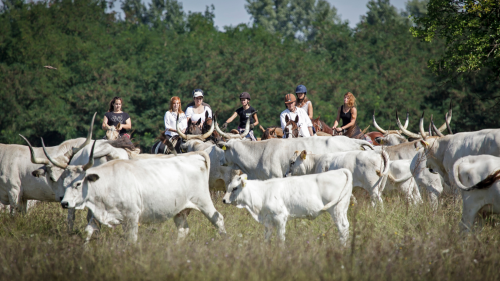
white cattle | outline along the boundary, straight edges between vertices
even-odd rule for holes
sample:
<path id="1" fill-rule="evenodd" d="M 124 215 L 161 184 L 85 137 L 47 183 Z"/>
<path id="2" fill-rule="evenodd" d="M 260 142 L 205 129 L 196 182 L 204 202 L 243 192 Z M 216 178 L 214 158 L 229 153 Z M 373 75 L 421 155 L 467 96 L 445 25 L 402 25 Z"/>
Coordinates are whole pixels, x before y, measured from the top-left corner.
<path id="1" fill-rule="evenodd" d="M 263 180 L 284 177 L 289 169 L 290 157 L 296 150 L 301 149 L 311 151 L 321 151 L 322 153 L 361 150 L 365 147 L 373 149 L 371 144 L 363 140 L 352 139 L 342 136 L 334 137 L 316 137 L 304 138 L 282 139 L 270 139 L 263 141 L 255 142 L 235 140 L 230 140 L 227 142 L 220 142 L 216 144 L 224 150 L 224 161 L 223 165 L 227 165 L 235 169 L 239 169 L 244 173 L 248 175 L 249 179 L 258 179 Z"/>
<path id="2" fill-rule="evenodd" d="M 386 152 L 368 151 L 353 151 L 333 153 L 317 154 L 309 153 L 305 151 L 295 151 L 293 155 L 290 159 L 289 170 L 287 175 L 295 175 L 318 174 L 327 171 L 345 168 L 351 172 L 353 177 L 353 186 L 363 188 L 369 193 L 374 206 L 378 203 L 383 204 L 382 200 L 380 196 L 386 181 L 386 177 L 389 171 L 389 158 Z"/>
<path id="3" fill-rule="evenodd" d="M 200 151 L 204 151 L 208 153 L 210 158 L 211 164 L 210 168 L 209 183 L 210 190 L 225 191 L 227 186 L 231 181 L 234 177 L 239 175 L 241 171 L 233 169 L 230 167 L 221 166 L 221 162 L 223 162 L 224 156 L 224 151 L 211 142 L 204 142 L 200 140 L 194 139 L 193 140 L 189 140 L 181 145 L 181 150 L 187 152 Z"/>
<path id="4" fill-rule="evenodd" d="M 383 190 L 398 190 L 404 194 L 408 202 L 414 204 L 418 204 L 422 203 L 422 199 L 415 179 L 413 176 L 411 169 L 411 160 L 398 160 L 390 162 L 387 182 Z"/>
<path id="5" fill-rule="evenodd" d="M 55 194 L 50 185 L 45 178 L 32 177 L 32 172 L 40 167 L 40 164 L 48 164 L 49 162 L 45 157 L 35 159 L 33 151 L 38 155 L 43 155 L 41 148 L 35 148 L 31 149 L 27 146 L 12 144 L 0 144 L 0 203 L 6 205 L 10 205 L 11 213 L 17 212 L 26 213 L 28 200 L 35 200 L 52 202 L 56 201 Z M 90 142 L 92 131 L 91 133 L 94 119 L 92 119 L 91 129 L 88 134 L 87 139 L 81 138 L 68 140 L 57 146 L 46 148 L 50 153 L 63 161 L 69 162 L 73 156 L 87 144 Z"/>
<path id="6" fill-rule="evenodd" d="M 420 140 L 421 144 L 425 146 L 425 154 L 421 155 L 426 158 L 427 167 L 440 174 L 445 180 L 449 184 L 453 182 L 452 177 L 452 172 L 453 164 L 460 158 L 467 156 L 480 155 L 485 154 L 500 157 L 500 129 L 486 129 L 480 131 L 461 133 L 439 137 L 429 137 L 424 140 Z"/>
<path id="7" fill-rule="evenodd" d="M 281 242 L 285 240 L 286 222 L 291 218 L 303 218 L 314 219 L 325 211 L 329 212 L 338 229 L 341 242 L 345 245 L 349 235 L 349 223 L 347 217 L 350 197 L 352 193 L 352 174 L 346 168 L 319 174 L 296 177 L 273 179 L 265 181 L 247 180 L 247 175 L 244 174 L 233 179 L 222 201 L 227 204 L 232 204 L 239 208 L 246 208 L 255 220 L 265 226 L 265 240 L 269 240 L 275 226 Z"/>
<path id="8" fill-rule="evenodd" d="M 93 157 L 91 156 L 88 164 L 81 166 L 70 166 L 64 170 L 60 183 L 65 190 L 61 205 L 65 208 L 72 208 L 81 209 L 85 207 L 90 208 L 96 220 L 110 227 L 121 224 L 128 235 L 129 239 L 135 242 L 137 238 L 138 227 L 139 223 L 153 223 L 165 221 L 173 217 L 178 230 L 178 239 L 182 240 L 189 232 L 188 224 L 186 219 L 191 209 L 200 210 L 221 233 L 225 234 L 223 217 L 215 208 L 211 200 L 208 185 L 210 162 L 208 154 L 204 152 L 196 152 L 182 157 L 156 158 L 137 160 L 117 160 L 106 163 L 98 167 L 92 167 Z"/>
<path id="9" fill-rule="evenodd" d="M 453 182 L 461 191 L 463 202 L 461 226 L 462 231 L 471 231 L 478 212 L 485 216 L 491 213 L 500 214 L 500 181 L 500 157 L 496 157 L 489 155 L 479 155 L 477 156 L 467 156 L 459 159 L 453 164 L 452 177 Z"/>

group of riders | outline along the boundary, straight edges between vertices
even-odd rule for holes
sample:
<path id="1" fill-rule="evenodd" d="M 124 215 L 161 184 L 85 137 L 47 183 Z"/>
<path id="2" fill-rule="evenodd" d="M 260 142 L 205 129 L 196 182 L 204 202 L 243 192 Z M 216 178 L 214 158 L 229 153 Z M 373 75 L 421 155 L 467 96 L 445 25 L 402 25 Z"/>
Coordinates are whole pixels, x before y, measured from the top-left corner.
<path id="1" fill-rule="evenodd" d="M 177 129 L 183 133 L 189 128 L 188 124 L 195 124 L 194 128 L 199 128 L 199 133 L 201 133 L 203 126 L 207 123 L 211 124 L 213 115 L 210 105 L 204 102 L 204 92 L 200 89 L 195 89 L 192 93 L 193 101 L 189 103 L 183 111 L 181 107 L 181 99 L 175 96 L 170 99 L 169 109 L 164 116 L 165 131 L 163 137 L 173 141 L 179 138 Z M 313 125 L 313 104 L 307 97 L 307 88 L 303 85 L 298 85 L 295 90 L 296 97 L 293 93 L 285 94 L 284 101 L 286 108 L 280 115 L 281 128 L 284 133 L 290 119 L 296 123 L 296 128 L 299 137 L 309 137 L 316 134 L 316 130 Z M 349 92 L 344 95 L 344 103 L 338 108 L 336 118 L 332 128 L 333 135 L 345 135 L 353 138 L 364 139 L 364 135 L 358 126 L 356 121 L 357 117 L 356 99 L 352 93 Z M 240 117 L 237 129 L 238 133 L 243 133 L 248 119 L 250 118 L 250 130 L 245 137 L 253 141 L 257 140 L 254 135 L 253 130 L 255 126 L 259 125 L 256 109 L 250 105 L 251 95 L 247 92 L 242 92 L 239 97 L 242 106 L 235 111 L 224 123 L 220 128 L 225 131 L 229 125 L 236 117 Z M 111 126 L 119 126 L 119 133 L 120 137 L 125 136 L 131 138 L 127 131 L 132 127 L 130 115 L 122 111 L 123 101 L 121 97 L 114 97 L 110 102 L 108 112 L 105 114 L 102 127 L 105 130 Z M 282 137 L 289 137 L 285 133 Z M 178 129 L 176 123 L 179 122 Z M 342 125 L 339 124 L 342 119 Z"/>

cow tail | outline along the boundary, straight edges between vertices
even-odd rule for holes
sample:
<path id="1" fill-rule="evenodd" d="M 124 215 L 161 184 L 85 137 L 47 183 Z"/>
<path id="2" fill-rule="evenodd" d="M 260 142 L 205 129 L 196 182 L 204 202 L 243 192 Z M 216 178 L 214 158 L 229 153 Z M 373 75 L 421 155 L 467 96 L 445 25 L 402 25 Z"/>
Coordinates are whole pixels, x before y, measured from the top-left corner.
<path id="1" fill-rule="evenodd" d="M 491 187 L 496 181 L 500 179 L 500 170 L 498 170 L 489 175 L 484 179 L 476 184 L 470 187 L 467 187 L 462 184 L 458 177 L 458 172 L 459 166 L 462 162 L 463 164 L 463 159 L 458 159 L 454 164 L 452 169 L 453 173 L 452 178 L 455 183 L 456 186 L 462 190 L 466 191 L 470 191 L 476 189 L 485 189 Z"/>
<path id="2" fill-rule="evenodd" d="M 341 193 L 340 194 L 341 197 L 336 201 L 334 201 L 330 202 L 323 207 L 321 211 L 326 211 L 333 206 L 338 204 L 341 200 L 345 198 L 345 196 L 349 196 L 349 199 L 352 192 L 352 180 L 353 182 L 352 174 L 349 170 L 345 169 L 342 169 L 347 178 L 346 183 L 343 188 Z M 344 196 L 342 196 L 345 189 L 348 188 L 349 188 L 349 183 L 351 186 L 351 194 L 344 194 Z"/>
<path id="3" fill-rule="evenodd" d="M 381 156 L 383 161 L 383 165 L 384 165 L 382 173 L 378 172 L 379 176 L 381 176 L 381 178 L 379 187 L 380 193 L 382 193 L 385 187 L 387 180 L 389 172 L 390 163 L 390 159 L 388 154 L 386 151 L 382 150 L 381 152 Z"/>

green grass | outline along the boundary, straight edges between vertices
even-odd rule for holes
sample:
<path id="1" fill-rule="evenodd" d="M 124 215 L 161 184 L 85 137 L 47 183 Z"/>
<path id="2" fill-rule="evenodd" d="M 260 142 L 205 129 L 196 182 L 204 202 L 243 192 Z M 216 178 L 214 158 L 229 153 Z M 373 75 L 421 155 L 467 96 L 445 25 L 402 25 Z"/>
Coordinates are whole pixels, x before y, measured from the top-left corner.
<path id="1" fill-rule="evenodd" d="M 66 212 L 57 203 L 40 203 L 26 215 L 13 218 L 7 213 L 0 214 L 0 264 L 1 278 L 6 280 L 63 279 L 80 280 L 103 279 L 138 280 L 171 280 L 175 279 L 194 280 L 431 280 L 498 280 L 500 255 L 498 217 L 491 218 L 481 231 L 464 237 L 458 233 L 458 225 L 461 215 L 461 200 L 446 199 L 435 214 L 426 206 L 410 207 L 396 194 L 386 195 L 384 209 L 373 210 L 364 194 L 357 194 L 358 204 L 349 209 L 350 237 L 349 245 L 343 249 L 338 241 L 337 230 L 328 214 L 323 214 L 315 220 L 293 220 L 288 222 L 285 247 L 281 249 L 274 238 L 270 244 L 264 242 L 264 227 L 253 220 L 246 210 L 224 205 L 218 199 L 215 206 L 224 216 L 228 237 L 220 237 L 206 218 L 194 210 L 188 218 L 191 231 L 184 244 L 176 244 L 176 229 L 172 220 L 158 225 L 140 225 L 138 244 L 131 244 L 125 240 L 121 227 L 112 228 L 102 227 L 100 234 L 87 247 L 83 247 L 86 212 L 78 210 L 74 233 L 68 234 L 66 230 Z"/>

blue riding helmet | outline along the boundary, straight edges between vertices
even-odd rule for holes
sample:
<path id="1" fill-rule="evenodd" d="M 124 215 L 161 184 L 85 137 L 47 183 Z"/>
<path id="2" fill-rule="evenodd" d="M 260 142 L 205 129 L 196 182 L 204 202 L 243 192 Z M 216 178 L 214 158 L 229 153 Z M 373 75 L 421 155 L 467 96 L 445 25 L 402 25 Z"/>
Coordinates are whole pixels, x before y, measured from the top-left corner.
<path id="1" fill-rule="evenodd" d="M 295 93 L 307 93 L 307 90 L 305 86 L 303 85 L 298 85 L 296 88 Z"/>

